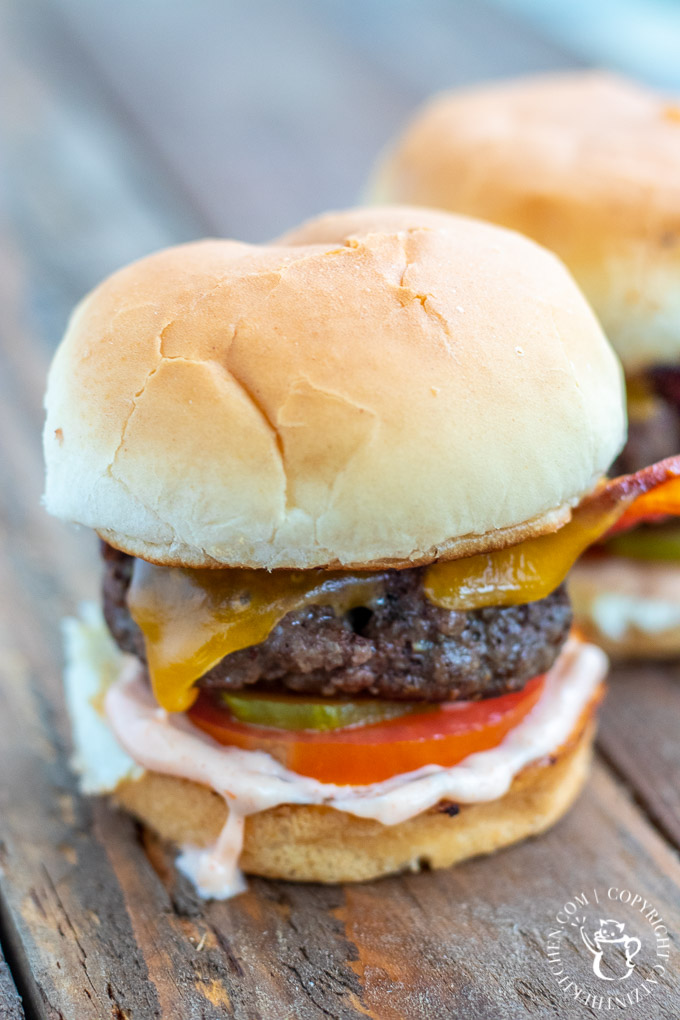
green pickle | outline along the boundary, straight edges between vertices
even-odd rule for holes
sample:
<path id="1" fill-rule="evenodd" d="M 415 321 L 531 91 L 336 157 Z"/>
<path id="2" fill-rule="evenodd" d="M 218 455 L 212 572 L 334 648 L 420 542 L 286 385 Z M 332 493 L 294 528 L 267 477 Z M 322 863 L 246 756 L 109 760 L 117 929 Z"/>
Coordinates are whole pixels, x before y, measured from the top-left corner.
<path id="1" fill-rule="evenodd" d="M 308 699 L 292 695 L 260 694 L 237 692 L 220 692 L 220 698 L 237 721 L 258 726 L 290 730 L 328 731 L 350 727 L 363 726 L 430 709 L 435 706 L 421 703 L 391 702 L 374 700 L 356 701 L 328 698 Z"/>
<path id="2" fill-rule="evenodd" d="M 614 536 L 606 542 L 605 548 L 614 554 L 626 557 L 645 560 L 660 560 L 664 561 L 680 560 L 680 525 L 675 524 L 646 527 L 638 527 L 637 529 Z"/>

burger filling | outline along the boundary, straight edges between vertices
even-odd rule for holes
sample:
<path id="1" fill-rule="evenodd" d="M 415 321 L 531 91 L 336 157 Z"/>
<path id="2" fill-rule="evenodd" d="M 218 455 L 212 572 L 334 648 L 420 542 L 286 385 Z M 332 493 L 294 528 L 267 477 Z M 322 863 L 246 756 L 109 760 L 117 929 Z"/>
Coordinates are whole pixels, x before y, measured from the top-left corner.
<path id="1" fill-rule="evenodd" d="M 572 614 L 563 584 L 539 599 L 466 609 L 437 604 L 453 596 L 455 605 L 470 599 L 470 592 L 455 591 L 458 568 L 448 564 L 443 580 L 424 567 L 361 573 L 336 571 L 193 570 L 152 565 L 101 544 L 105 568 L 103 590 L 105 619 L 121 649 L 137 657 L 160 705 L 172 711 L 185 711 L 193 724 L 223 745 L 265 752 L 298 775 L 337 785 L 370 785 L 432 765 L 452 767 L 475 753 L 495 748 L 534 708 L 544 692 L 544 676 L 557 660 L 570 631 Z M 473 570 L 478 558 L 466 560 L 462 573 Z"/>
<path id="2" fill-rule="evenodd" d="M 254 691 L 258 693 L 287 691 L 329 698 L 365 696 L 394 701 L 435 702 L 492 698 L 521 689 L 532 678 L 551 669 L 568 635 L 573 615 L 563 584 L 543 599 L 518 605 L 492 606 L 465 612 L 437 607 L 426 595 L 423 586 L 425 567 L 373 574 L 367 602 L 346 609 L 333 604 L 310 604 L 286 613 L 263 641 L 229 653 L 194 681 L 196 687 L 216 692 Z M 135 559 L 102 544 L 105 571 L 103 589 L 105 618 L 119 647 L 146 662 L 145 636 L 131 614 L 128 600 Z"/>
<path id="3" fill-rule="evenodd" d="M 441 558 L 425 567 L 369 570 L 190 568 L 155 565 L 103 545 L 105 617 L 119 646 L 136 657 L 135 683 L 152 686 L 154 702 L 170 713 L 186 713 L 191 723 L 221 744 L 266 754 L 297 775 L 336 785 L 366 786 L 429 767 L 453 767 L 471 756 L 500 746 L 541 704 L 561 663 L 571 624 L 571 608 L 562 582 L 582 551 L 616 528 L 627 528 L 659 513 L 677 513 L 680 497 L 680 457 L 672 457 L 635 473 L 600 483 L 573 510 L 569 521 L 555 531 L 453 560 Z"/>
<path id="4" fill-rule="evenodd" d="M 673 455 L 680 449 L 680 366 L 655 366 L 627 381 L 629 425 L 628 438 L 625 448 L 613 466 L 613 473 L 635 473 L 651 463 Z M 614 555 L 647 560 L 680 560 L 680 525 L 663 515 L 658 515 L 656 519 L 648 520 L 633 530 L 616 535 L 604 544 L 604 549 Z"/>

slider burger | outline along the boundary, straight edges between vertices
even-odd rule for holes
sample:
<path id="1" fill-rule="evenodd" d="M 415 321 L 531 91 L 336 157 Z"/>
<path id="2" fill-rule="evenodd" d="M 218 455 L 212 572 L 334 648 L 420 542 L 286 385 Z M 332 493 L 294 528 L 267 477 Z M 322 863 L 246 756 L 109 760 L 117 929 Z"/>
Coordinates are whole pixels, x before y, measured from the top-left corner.
<path id="1" fill-rule="evenodd" d="M 627 376 L 629 440 L 614 470 L 631 473 L 680 449 L 680 104 L 623 78 L 597 71 L 529 78 L 435 97 L 415 118 L 384 159 L 374 186 L 381 200 L 411 202 L 477 216 L 516 229 L 556 252 L 564 261 L 590 301 L 621 360 Z M 611 653 L 628 656 L 677 656 L 680 652 L 680 523 L 680 481 L 651 497 L 589 556 L 584 558 L 572 575 L 570 592 L 581 627 Z"/>
<path id="2" fill-rule="evenodd" d="M 665 482 L 677 467 L 673 461 L 604 485 L 599 480 L 624 443 L 624 406 L 619 366 L 586 302 L 557 258 L 515 233 L 448 214 L 397 208 L 331 214 L 267 246 L 212 239 L 159 252 L 113 274 L 78 306 L 51 367 L 46 400 L 47 507 L 53 514 L 96 530 L 103 543 L 103 611 L 113 642 L 101 630 L 93 613 L 69 627 L 67 689 L 85 790 L 107 793 L 180 849 L 179 866 L 206 896 L 227 896 L 241 888 L 239 870 L 278 878 L 332 882 L 366 879 L 407 868 L 442 867 L 541 831 L 564 813 L 583 783 L 606 663 L 603 653 L 571 632 L 571 608 L 562 581 L 575 557 L 645 491 Z"/>

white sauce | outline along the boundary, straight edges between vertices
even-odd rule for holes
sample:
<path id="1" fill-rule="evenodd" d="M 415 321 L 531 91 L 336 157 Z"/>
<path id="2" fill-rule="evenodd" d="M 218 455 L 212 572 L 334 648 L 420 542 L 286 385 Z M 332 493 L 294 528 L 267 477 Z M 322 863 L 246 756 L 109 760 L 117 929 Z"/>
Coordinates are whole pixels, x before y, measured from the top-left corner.
<path id="1" fill-rule="evenodd" d="M 230 810 L 226 822 L 214 847 L 209 851 L 198 847 L 186 846 L 176 860 L 176 865 L 181 872 L 192 881 L 201 897 L 206 898 L 226 899 L 246 890 L 247 886 L 244 877 L 237 866 L 243 844 L 245 821 L 245 815 Z"/>
<path id="2" fill-rule="evenodd" d="M 123 778 L 137 778 L 144 772 L 123 750 L 102 715 L 104 691 L 120 676 L 123 656 L 114 643 L 104 622 L 100 606 L 89 601 L 81 606 L 78 618 L 68 618 L 62 621 L 66 664 L 64 674 L 66 702 L 70 717 L 74 751 L 70 765 L 79 774 L 81 792 L 88 794 L 111 793 Z"/>
<path id="3" fill-rule="evenodd" d="M 167 714 L 157 707 L 136 663 L 130 660 L 106 696 L 106 713 L 117 740 L 137 764 L 149 770 L 182 777 L 207 786 L 223 796 L 229 807 L 228 819 L 215 845 L 206 849 L 184 848 L 177 865 L 195 884 L 201 895 L 219 899 L 231 896 L 245 888 L 238 866 L 246 816 L 283 804 L 323 805 L 391 826 L 423 812 L 443 799 L 465 804 L 502 798 L 522 767 L 551 753 L 568 738 L 585 706 L 606 674 L 607 660 L 600 648 L 570 640 L 548 676 L 543 694 L 533 709 L 497 748 L 471 755 L 455 767 L 444 768 L 434 765 L 369 786 L 341 786 L 326 784 L 291 772 L 267 754 L 222 746 L 193 726 L 183 714 Z"/>
<path id="4" fill-rule="evenodd" d="M 648 598 L 618 593 L 604 593 L 597 596 L 592 603 L 591 611 L 592 617 L 601 634 L 613 640 L 620 640 L 633 628 L 648 634 L 658 634 L 676 627 L 680 625 L 680 605 L 663 599 Z"/>
<path id="5" fill-rule="evenodd" d="M 587 557 L 578 562 L 570 575 L 569 590 L 576 618 L 591 619 L 602 635 L 617 642 L 630 633 L 641 632 L 649 635 L 660 634 L 680 626 L 680 566 L 674 562 L 649 561 L 615 556 L 592 559 Z"/>

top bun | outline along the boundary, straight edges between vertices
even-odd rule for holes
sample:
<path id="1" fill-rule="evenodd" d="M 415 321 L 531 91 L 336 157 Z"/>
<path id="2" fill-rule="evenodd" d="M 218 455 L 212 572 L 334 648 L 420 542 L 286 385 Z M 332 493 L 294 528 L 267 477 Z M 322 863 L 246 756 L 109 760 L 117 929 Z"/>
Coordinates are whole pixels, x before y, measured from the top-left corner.
<path id="1" fill-rule="evenodd" d="M 559 527 L 620 449 L 624 435 L 623 397 L 619 366 L 588 306 L 558 259 L 517 234 L 468 219 L 414 209 L 348 211 L 313 221 L 285 239 L 262 247 L 214 239 L 165 250 L 120 270 L 92 292 L 76 310 L 50 370 L 46 403 L 47 508 L 57 515 L 92 527 L 117 547 L 154 562 L 198 566 L 280 567 L 412 565 L 444 556 L 458 556 Z"/>
<path id="2" fill-rule="evenodd" d="M 374 183 L 379 200 L 420 203 L 480 217 L 519 230 L 555 251 L 566 262 L 592 304 L 627 370 L 633 373 L 655 363 L 677 363 L 680 359 L 680 104 L 622 78 L 598 71 L 534 77 L 436 97 L 419 113 L 384 160 Z"/>

